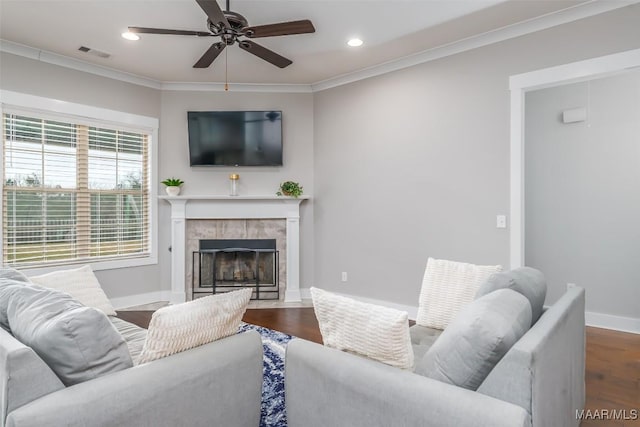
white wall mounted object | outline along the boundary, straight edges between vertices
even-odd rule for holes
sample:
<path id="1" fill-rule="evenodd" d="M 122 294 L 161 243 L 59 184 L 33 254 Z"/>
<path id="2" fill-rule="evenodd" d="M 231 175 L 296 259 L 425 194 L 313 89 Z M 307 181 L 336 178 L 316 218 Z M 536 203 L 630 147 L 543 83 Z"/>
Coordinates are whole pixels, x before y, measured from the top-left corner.
<path id="1" fill-rule="evenodd" d="M 582 122 L 586 121 L 587 117 L 587 111 L 586 107 L 581 107 L 577 108 L 569 109 L 563 111 L 562 116 L 563 123 L 568 124 L 573 123 Z"/>

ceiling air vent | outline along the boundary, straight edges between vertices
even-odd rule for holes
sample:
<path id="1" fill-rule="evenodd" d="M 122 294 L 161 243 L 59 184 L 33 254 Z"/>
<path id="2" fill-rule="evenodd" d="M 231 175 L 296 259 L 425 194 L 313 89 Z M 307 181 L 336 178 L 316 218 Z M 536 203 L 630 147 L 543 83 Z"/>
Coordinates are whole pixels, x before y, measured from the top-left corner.
<path id="1" fill-rule="evenodd" d="M 108 58 L 112 55 L 111 54 L 94 49 L 85 46 L 81 46 L 78 50 L 82 52 L 87 53 L 91 55 L 97 56 L 101 58 Z"/>

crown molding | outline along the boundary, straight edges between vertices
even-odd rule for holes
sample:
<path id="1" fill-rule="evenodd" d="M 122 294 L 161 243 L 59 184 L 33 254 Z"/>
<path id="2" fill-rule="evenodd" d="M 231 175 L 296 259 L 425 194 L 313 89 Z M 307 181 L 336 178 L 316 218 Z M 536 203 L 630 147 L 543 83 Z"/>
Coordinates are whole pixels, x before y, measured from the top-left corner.
<path id="1" fill-rule="evenodd" d="M 195 91 L 225 92 L 225 83 L 207 82 L 164 82 L 102 66 L 90 63 L 66 56 L 57 54 L 6 40 L 0 39 L 0 51 L 35 60 L 97 75 L 129 83 L 160 90 Z M 272 84 L 250 83 L 233 83 L 228 85 L 233 92 L 283 93 L 312 93 L 311 84 Z"/>
<path id="2" fill-rule="evenodd" d="M 228 83 L 229 91 L 237 92 L 272 93 L 312 93 L 312 88 L 310 84 L 271 84 L 249 83 Z M 161 90 L 184 91 L 198 91 L 225 92 L 225 83 L 192 82 L 164 82 L 161 86 Z"/>
<path id="3" fill-rule="evenodd" d="M 312 84 L 312 91 L 316 92 L 347 84 L 399 70 L 485 46 L 532 33 L 593 16 L 638 3 L 640 0 L 613 1 L 601 0 L 592 0 L 558 11 L 554 12 L 464 39 L 370 67 L 354 72 L 345 74 L 318 82 Z"/>
<path id="4" fill-rule="evenodd" d="M 534 18 L 414 54 L 310 84 L 233 83 L 229 85 L 233 92 L 289 93 L 312 93 L 370 78 L 478 48 L 600 14 L 640 2 L 640 0 L 592 0 L 571 7 Z M 64 67 L 159 90 L 225 92 L 224 83 L 212 82 L 164 82 L 121 71 L 16 43 L 0 39 L 0 51 Z"/>

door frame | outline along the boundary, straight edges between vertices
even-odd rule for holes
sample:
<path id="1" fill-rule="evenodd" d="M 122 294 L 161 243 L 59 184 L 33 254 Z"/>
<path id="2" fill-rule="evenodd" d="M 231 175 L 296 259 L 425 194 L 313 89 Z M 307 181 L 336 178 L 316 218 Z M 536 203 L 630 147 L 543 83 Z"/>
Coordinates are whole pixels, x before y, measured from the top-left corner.
<path id="1" fill-rule="evenodd" d="M 534 90 L 590 80 L 620 73 L 632 69 L 640 67 L 640 48 L 622 52 L 520 74 L 510 76 L 509 80 L 511 96 L 510 141 L 510 269 L 525 266 L 525 233 L 524 226 L 525 222 L 524 177 L 524 149 L 525 139 L 524 132 L 525 96 L 527 92 Z"/>

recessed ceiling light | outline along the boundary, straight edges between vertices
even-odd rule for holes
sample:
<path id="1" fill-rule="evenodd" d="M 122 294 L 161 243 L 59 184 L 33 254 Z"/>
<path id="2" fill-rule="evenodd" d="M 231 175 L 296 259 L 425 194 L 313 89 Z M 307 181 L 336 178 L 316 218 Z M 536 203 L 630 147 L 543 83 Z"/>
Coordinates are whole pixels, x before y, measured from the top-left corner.
<path id="1" fill-rule="evenodd" d="M 347 44 L 352 47 L 358 47 L 362 45 L 363 43 L 362 39 L 354 38 L 348 41 Z"/>
<path id="2" fill-rule="evenodd" d="M 137 34 L 129 31 L 128 31 L 121 34 L 122 37 L 128 40 L 135 41 L 139 40 L 140 38 Z"/>

